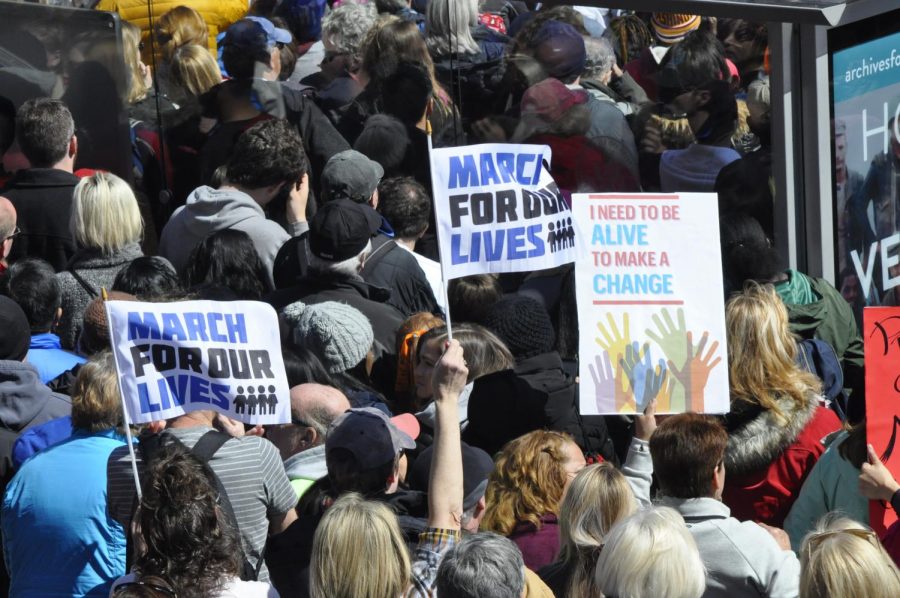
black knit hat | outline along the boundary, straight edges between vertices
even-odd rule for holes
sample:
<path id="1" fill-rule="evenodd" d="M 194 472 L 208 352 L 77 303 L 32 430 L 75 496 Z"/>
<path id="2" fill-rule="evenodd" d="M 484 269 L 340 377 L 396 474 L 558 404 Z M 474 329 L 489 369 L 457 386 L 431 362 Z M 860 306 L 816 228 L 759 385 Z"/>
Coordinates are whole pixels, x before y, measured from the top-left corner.
<path id="1" fill-rule="evenodd" d="M 0 296 L 0 327 L 4 331 L 0 336 L 0 360 L 22 361 L 26 356 L 30 345 L 31 333 L 29 322 L 24 312 L 16 302 L 6 296 Z"/>
<path id="2" fill-rule="evenodd" d="M 484 325 L 502 339 L 518 361 L 554 350 L 555 332 L 548 313 L 539 302 L 531 298 L 519 295 L 509 295 L 497 302 L 487 314 Z"/>

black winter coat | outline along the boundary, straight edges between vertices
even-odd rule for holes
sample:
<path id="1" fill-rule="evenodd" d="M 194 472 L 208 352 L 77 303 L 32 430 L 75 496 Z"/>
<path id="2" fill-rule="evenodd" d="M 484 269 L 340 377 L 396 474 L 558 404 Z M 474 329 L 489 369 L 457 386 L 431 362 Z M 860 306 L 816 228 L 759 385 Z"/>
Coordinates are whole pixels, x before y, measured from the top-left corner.
<path id="1" fill-rule="evenodd" d="M 362 278 L 370 284 L 391 290 L 387 303 L 395 307 L 406 317 L 418 312 L 440 313 L 440 309 L 427 278 L 412 253 L 398 246 L 394 241 L 383 235 L 379 235 L 372 239 L 373 250 L 367 258 L 361 274 Z"/>
<path id="2" fill-rule="evenodd" d="M 579 414 L 576 384 L 573 377 L 565 372 L 559 354 L 555 351 L 520 360 L 513 369 L 493 373 L 476 380 L 468 404 L 468 425 L 463 434 L 464 441 L 493 455 L 501 449 L 506 442 L 537 429 L 548 429 L 569 433 L 586 453 L 602 455 L 607 460 L 615 460 L 613 447 L 603 418 L 592 418 L 589 424 Z"/>
<path id="3" fill-rule="evenodd" d="M 11 201 L 17 212 L 17 224 L 22 232 L 14 241 L 9 260 L 13 262 L 22 257 L 31 257 L 44 259 L 52 265 L 57 272 L 65 270 L 69 260 L 77 249 L 69 227 L 73 201 L 73 190 L 79 179 L 69 172 L 50 168 L 33 168 L 20 171 L 10 180 L 0 193 Z"/>

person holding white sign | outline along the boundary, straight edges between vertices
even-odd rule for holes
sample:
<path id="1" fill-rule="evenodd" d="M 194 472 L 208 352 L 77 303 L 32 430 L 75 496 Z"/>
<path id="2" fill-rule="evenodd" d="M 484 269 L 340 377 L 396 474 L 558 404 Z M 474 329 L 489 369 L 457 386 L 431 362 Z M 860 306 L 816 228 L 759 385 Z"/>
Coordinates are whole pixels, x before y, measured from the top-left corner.
<path id="1" fill-rule="evenodd" d="M 244 553 L 251 566 L 258 567 L 258 580 L 266 581 L 270 578 L 265 564 L 260 562 L 268 535 L 281 533 L 296 520 L 295 508 L 297 499 L 286 473 L 278 451 L 270 442 L 257 436 L 243 434 L 243 426 L 233 425 L 228 428 L 233 435 L 240 435 L 226 441 L 209 460 L 209 466 L 220 479 L 233 508 Z M 108 514 L 126 529 L 130 527 L 135 503 L 135 488 L 129 452 L 124 447 L 113 452 L 109 459 L 107 472 Z M 192 449 L 204 435 L 215 430 L 217 423 L 231 421 L 213 411 L 193 411 L 164 422 L 151 423 L 151 428 L 166 427 L 161 435 L 164 440 L 175 440 Z M 135 451 L 138 471 L 144 472 L 145 468 L 140 451 Z"/>

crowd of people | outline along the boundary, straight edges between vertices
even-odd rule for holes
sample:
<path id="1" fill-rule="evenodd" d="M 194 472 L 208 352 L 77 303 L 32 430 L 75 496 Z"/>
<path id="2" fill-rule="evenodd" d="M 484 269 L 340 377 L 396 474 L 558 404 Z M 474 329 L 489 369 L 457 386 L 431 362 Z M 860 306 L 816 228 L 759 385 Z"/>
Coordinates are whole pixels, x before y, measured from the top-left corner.
<path id="1" fill-rule="evenodd" d="M 68 31 L 68 12 L 22 23 L 0 42 L 6 52 L 30 51 L 15 69 L 0 69 L 0 474 L 4 590 L 12 596 L 395 598 L 399 596 L 617 598 L 900 596 L 900 527 L 880 537 L 869 527 L 869 502 L 879 500 L 900 510 L 900 486 L 866 440 L 862 341 L 851 307 L 829 282 L 784 267 L 773 243 L 767 29 L 745 20 L 538 4 L 516 0 L 259 0 L 156 2 L 103 0 L 78 9 L 118 11 L 120 34 Z M 689 413 L 657 417 L 657 398 L 636 416 L 581 414 L 577 370 L 579 329 L 573 265 L 544 271 L 441 280 L 428 151 L 429 135 L 435 148 L 483 142 L 546 144 L 552 149 L 551 174 L 568 202 L 575 193 L 614 191 L 716 191 L 718 196 L 728 349 L 731 412 L 720 417 Z M 136 427 L 128 444 L 104 301 L 176 302 L 195 299 L 264 301 L 278 311 L 292 422 L 254 427 L 203 409 Z M 125 129 L 126 114 L 130 157 L 106 161 Z M 659 322 L 661 334 L 685 325 L 674 311 Z M 635 393 L 630 383 L 616 379 L 617 392 Z"/>

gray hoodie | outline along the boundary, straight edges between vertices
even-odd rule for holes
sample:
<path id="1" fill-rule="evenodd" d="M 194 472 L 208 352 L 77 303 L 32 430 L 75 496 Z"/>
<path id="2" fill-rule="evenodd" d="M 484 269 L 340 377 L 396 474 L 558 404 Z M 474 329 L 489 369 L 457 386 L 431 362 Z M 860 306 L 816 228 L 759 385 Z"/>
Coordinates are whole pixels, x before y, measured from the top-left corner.
<path id="1" fill-rule="evenodd" d="M 796 598 L 799 594 L 800 563 L 794 552 L 781 549 L 771 535 L 757 524 L 749 521 L 742 522 L 730 516 L 730 509 L 718 500 L 711 498 L 681 499 L 664 497 L 657 504 L 674 508 L 682 515 L 696 542 L 702 560 L 707 569 L 707 586 L 702 598 L 749 598 L 753 597 Z"/>
<path id="2" fill-rule="evenodd" d="M 7 432 L 0 437 L 0 492 L 5 488 L 5 484 L 11 476 L 11 459 L 13 443 L 17 434 L 29 428 L 46 422 L 53 419 L 71 414 L 71 399 L 67 396 L 52 392 L 47 386 L 41 383 L 37 370 L 30 364 L 18 361 L 0 360 L 0 426 Z"/>
<path id="3" fill-rule="evenodd" d="M 322 444 L 303 451 L 288 458 L 284 463 L 285 469 L 289 479 L 294 480 L 299 479 L 316 481 L 326 476 L 327 472 L 325 453 L 325 445 Z"/>
<path id="4" fill-rule="evenodd" d="M 272 273 L 275 258 L 280 248 L 291 236 L 277 223 L 267 219 L 261 206 L 245 193 L 233 188 L 214 189 L 207 186 L 202 186 L 193 191 L 184 206 L 176 211 L 163 229 L 159 245 L 159 253 L 168 259 L 180 274 L 184 271 L 191 251 L 210 234 L 226 229 L 234 229 L 248 233 L 266 269 L 270 284 L 274 288 Z M 291 233 L 296 237 L 309 228 L 306 221 L 292 225 Z"/>

